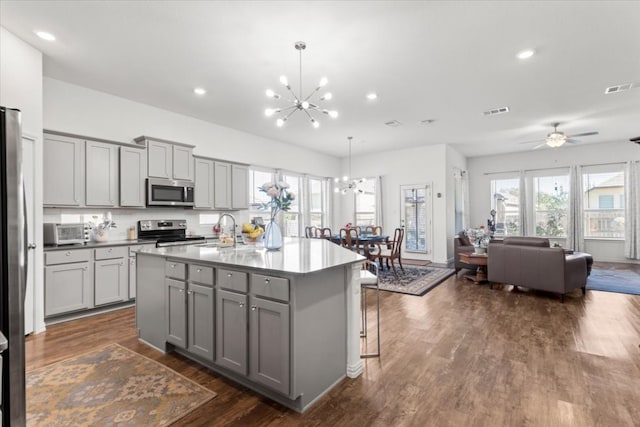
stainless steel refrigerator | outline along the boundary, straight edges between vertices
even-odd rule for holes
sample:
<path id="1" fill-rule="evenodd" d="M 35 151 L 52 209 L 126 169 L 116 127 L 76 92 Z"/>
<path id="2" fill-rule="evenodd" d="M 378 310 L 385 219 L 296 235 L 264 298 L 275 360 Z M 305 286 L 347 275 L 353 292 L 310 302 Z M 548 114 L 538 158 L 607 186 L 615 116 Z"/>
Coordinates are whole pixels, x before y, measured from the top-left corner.
<path id="1" fill-rule="evenodd" d="M 6 349 L 1 353 L 2 379 L 2 387 L 0 393 L 2 416 L 2 426 L 24 426 L 26 421 L 24 322 L 24 304 L 27 268 L 27 250 L 26 241 L 27 229 L 22 167 L 22 150 L 21 115 L 19 110 L 0 107 L 0 238 L 0 275 L 2 282 L 0 293 L 0 331 L 6 339 Z"/>

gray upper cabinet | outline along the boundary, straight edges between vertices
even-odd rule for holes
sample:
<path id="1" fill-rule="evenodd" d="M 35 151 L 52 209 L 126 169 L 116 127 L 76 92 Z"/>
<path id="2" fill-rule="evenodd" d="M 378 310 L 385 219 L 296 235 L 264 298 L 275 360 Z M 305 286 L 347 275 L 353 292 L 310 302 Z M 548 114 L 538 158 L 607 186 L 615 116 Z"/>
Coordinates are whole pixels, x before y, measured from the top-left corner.
<path id="1" fill-rule="evenodd" d="M 173 145 L 173 178 L 181 180 L 194 181 L 194 171 L 193 148 L 179 145 Z"/>
<path id="2" fill-rule="evenodd" d="M 194 208 L 211 209 L 214 207 L 214 162 L 211 160 L 195 157 L 195 179 L 194 202 Z"/>
<path id="3" fill-rule="evenodd" d="M 248 186 L 249 170 L 248 166 L 232 164 L 232 168 L 231 194 L 232 204 L 232 209 L 249 209 L 249 192 Z"/>
<path id="4" fill-rule="evenodd" d="M 120 147 L 120 205 L 124 207 L 145 207 L 145 181 L 147 174 L 147 151 L 143 148 L 123 147 Z"/>
<path id="5" fill-rule="evenodd" d="M 168 143 L 150 140 L 147 141 L 148 165 L 148 177 L 167 178 L 173 178 L 173 145 Z"/>
<path id="6" fill-rule="evenodd" d="M 88 140 L 85 147 L 86 159 L 86 173 L 85 177 L 86 189 L 86 206 L 115 206 L 119 203 L 117 199 L 118 193 L 118 146 L 111 144 L 96 142 Z"/>
<path id="7" fill-rule="evenodd" d="M 139 143 L 146 143 L 148 159 L 148 176 L 150 177 L 194 181 L 194 175 L 193 146 L 142 136 L 134 139 Z"/>
<path id="8" fill-rule="evenodd" d="M 216 161 L 214 164 L 214 209 L 231 209 L 232 207 L 231 195 L 232 165 L 228 163 Z"/>
<path id="9" fill-rule="evenodd" d="M 61 206 L 81 206 L 84 178 L 83 174 L 84 170 L 83 156 L 84 148 L 84 140 L 45 134 L 43 148 L 43 204 Z"/>

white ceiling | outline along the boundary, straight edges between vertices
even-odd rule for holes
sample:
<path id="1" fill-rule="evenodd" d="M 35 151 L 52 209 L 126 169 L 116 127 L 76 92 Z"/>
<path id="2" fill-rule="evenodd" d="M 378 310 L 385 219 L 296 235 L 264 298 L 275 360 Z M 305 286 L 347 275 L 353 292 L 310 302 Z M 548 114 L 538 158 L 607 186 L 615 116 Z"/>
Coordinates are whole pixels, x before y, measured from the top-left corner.
<path id="1" fill-rule="evenodd" d="M 537 143 L 519 144 L 523 141 L 542 141 L 555 121 L 562 123 L 558 129 L 570 134 L 599 130 L 599 135 L 582 138 L 581 144 L 621 141 L 640 135 L 640 89 L 605 95 L 605 87 L 640 80 L 640 2 L 589 1 L 545 2 L 300 1 L 294 2 L 258 1 L 89 1 L 1 1 L 0 24 L 44 53 L 44 75 L 244 131 L 342 157 L 347 153 L 347 136 L 354 135 L 353 154 L 414 146 L 448 143 L 467 156 L 530 150 Z M 265 88 L 282 92 L 278 76 L 286 74 L 295 89 L 298 85 L 298 53 L 293 44 L 300 39 L 308 43 L 302 58 L 305 93 L 325 75 L 335 99 L 327 102 L 327 108 L 339 110 L 340 118 L 319 117 L 320 128 L 315 130 L 299 111 L 281 128 L 263 114 L 266 107 L 281 105 L 265 98 Z M 508 114 L 486 117 L 481 112 L 506 105 L 512 110 Z M 533 47 L 538 53 L 526 62 L 515 57 L 517 51 Z M 47 30 L 58 38 L 52 43 L 38 39 L 32 31 Z M 204 97 L 196 97 L 191 90 L 200 85 L 209 91 Z M 364 98 L 367 92 L 376 91 L 380 97 L 374 103 Z M 403 125 L 394 129 L 383 124 L 396 119 Z M 437 120 L 428 126 L 418 124 L 423 119 Z"/>

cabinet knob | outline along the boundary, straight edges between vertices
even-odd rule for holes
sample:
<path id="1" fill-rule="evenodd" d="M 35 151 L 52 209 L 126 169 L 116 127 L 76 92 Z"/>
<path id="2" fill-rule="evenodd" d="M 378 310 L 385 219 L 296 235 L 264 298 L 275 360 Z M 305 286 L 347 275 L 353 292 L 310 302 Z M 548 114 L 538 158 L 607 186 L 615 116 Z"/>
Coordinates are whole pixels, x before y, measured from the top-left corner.
<path id="1" fill-rule="evenodd" d="M 269 278 L 265 278 L 265 284 L 269 284 L 270 283 L 270 279 Z"/>
<path id="2" fill-rule="evenodd" d="M 175 264 L 171 264 L 171 268 L 175 268 L 176 265 Z"/>
<path id="3" fill-rule="evenodd" d="M 112 248 L 109 248 L 108 251 L 110 254 L 112 252 Z"/>
<path id="4" fill-rule="evenodd" d="M 192 291 L 187 291 L 187 294 L 190 295 L 192 294 Z"/>
<path id="5" fill-rule="evenodd" d="M 258 308 L 257 307 L 256 305 L 252 305 L 251 308 L 252 311 L 254 311 Z"/>
<path id="6" fill-rule="evenodd" d="M 183 289 L 179 289 L 179 292 L 182 293 L 185 291 Z"/>
<path id="7" fill-rule="evenodd" d="M 240 308 L 244 307 L 245 304 L 243 302 L 239 302 L 239 307 L 242 307 Z"/>
<path id="8" fill-rule="evenodd" d="M 66 256 L 70 256 L 71 254 L 71 253 L 69 250 L 67 253 L 66 251 Z"/>
<path id="9" fill-rule="evenodd" d="M 196 271 L 198 272 L 198 273 L 202 271 L 203 270 L 199 268 L 198 267 Z"/>
<path id="10" fill-rule="evenodd" d="M 232 273 L 228 273 L 227 276 L 227 277 L 231 278 L 232 277 Z"/>

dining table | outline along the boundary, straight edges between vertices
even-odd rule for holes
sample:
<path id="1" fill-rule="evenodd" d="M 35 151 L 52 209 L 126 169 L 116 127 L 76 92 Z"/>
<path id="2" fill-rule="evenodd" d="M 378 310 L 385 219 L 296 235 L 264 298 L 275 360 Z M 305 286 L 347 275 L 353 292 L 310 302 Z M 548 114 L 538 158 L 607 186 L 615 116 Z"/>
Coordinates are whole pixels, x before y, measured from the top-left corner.
<path id="1" fill-rule="evenodd" d="M 390 236 L 386 235 L 376 235 L 368 233 L 362 233 L 358 235 L 360 247 L 363 251 L 366 258 L 371 259 L 371 248 L 377 243 L 381 243 L 388 242 Z M 332 235 L 330 240 L 334 243 L 341 244 L 341 238 L 339 234 Z"/>

